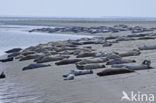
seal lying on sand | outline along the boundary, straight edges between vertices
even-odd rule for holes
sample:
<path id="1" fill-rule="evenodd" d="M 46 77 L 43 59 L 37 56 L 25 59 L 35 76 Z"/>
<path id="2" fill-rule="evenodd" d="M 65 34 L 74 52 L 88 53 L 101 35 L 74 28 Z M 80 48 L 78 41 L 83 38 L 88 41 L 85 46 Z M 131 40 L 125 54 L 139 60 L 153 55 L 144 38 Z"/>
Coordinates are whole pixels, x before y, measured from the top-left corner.
<path id="1" fill-rule="evenodd" d="M 22 61 L 27 60 L 34 59 L 42 55 L 35 54 L 31 54 L 26 56 L 21 57 L 19 61 Z"/>
<path id="2" fill-rule="evenodd" d="M 73 80 L 74 78 L 74 74 L 70 74 L 63 80 Z"/>
<path id="3" fill-rule="evenodd" d="M 113 52 L 108 53 L 106 52 L 98 52 L 100 53 L 96 53 L 95 57 L 105 57 L 109 59 L 111 59 L 122 58 L 117 54 L 119 53 Z"/>
<path id="4" fill-rule="evenodd" d="M 144 45 L 144 46 L 137 48 L 140 50 L 152 50 L 156 49 L 156 45 L 150 46 L 148 46 Z"/>
<path id="5" fill-rule="evenodd" d="M 84 59 L 81 61 L 77 63 L 79 64 L 84 64 L 97 63 L 103 63 L 109 60 L 108 58 L 97 58 L 93 59 Z"/>
<path id="6" fill-rule="evenodd" d="M 141 52 L 139 50 L 135 49 L 130 51 L 129 51 L 125 53 L 120 53 L 119 56 L 123 57 L 132 56 L 136 56 L 141 54 Z"/>
<path id="7" fill-rule="evenodd" d="M 153 67 L 150 67 L 151 63 L 151 61 L 149 60 L 145 60 L 141 63 L 143 64 L 137 65 L 129 65 L 119 64 L 115 64 L 111 66 L 114 68 L 126 68 L 134 70 L 140 70 L 147 69 L 151 69 Z"/>
<path id="8" fill-rule="evenodd" d="M 23 68 L 23 72 L 25 70 L 29 70 L 37 68 L 45 67 L 52 66 L 49 64 L 31 64 Z"/>
<path id="9" fill-rule="evenodd" d="M 102 71 L 97 73 L 98 76 L 103 76 L 114 75 L 119 74 L 130 73 L 134 72 L 134 70 L 123 68 L 117 68 L 113 69 L 106 69 Z"/>
<path id="10" fill-rule="evenodd" d="M 92 52 L 85 52 L 87 53 L 82 53 L 77 56 L 77 58 L 90 57 L 94 57 L 96 53 Z"/>
<path id="11" fill-rule="evenodd" d="M 3 71 L 0 75 L 0 79 L 6 78 L 6 76 Z"/>
<path id="12" fill-rule="evenodd" d="M 93 71 L 91 70 L 72 70 L 67 74 L 63 75 L 63 77 L 66 77 L 70 74 L 74 74 L 76 76 L 88 74 L 93 74 Z"/>
<path id="13" fill-rule="evenodd" d="M 8 62 L 13 61 L 14 58 L 12 57 L 10 57 L 6 59 L 1 59 L 0 62 Z"/>
<path id="14" fill-rule="evenodd" d="M 71 64 L 81 61 L 81 59 L 65 59 L 67 60 L 62 60 L 58 62 L 54 63 L 57 65 L 62 65 Z"/>
<path id="15" fill-rule="evenodd" d="M 123 59 L 114 59 L 109 61 L 105 64 L 108 65 L 119 64 L 126 63 L 130 63 L 137 62 L 135 60 Z"/>
<path id="16" fill-rule="evenodd" d="M 103 47 L 107 47 L 112 46 L 112 43 L 106 42 L 104 42 L 103 45 Z"/>
<path id="17" fill-rule="evenodd" d="M 86 70 L 90 69 L 88 70 L 93 69 L 105 68 L 105 65 L 103 64 L 88 64 L 84 65 L 80 64 L 76 64 L 77 69 L 81 70 L 88 69 Z"/>
<path id="18" fill-rule="evenodd" d="M 84 75 L 89 74 L 93 74 L 93 71 L 91 70 L 71 70 L 71 72 L 65 75 L 62 76 L 66 78 L 63 80 L 73 80 L 74 78 L 74 76 Z"/>
<path id="19" fill-rule="evenodd" d="M 19 53 L 21 52 L 15 52 L 10 54 L 9 53 L 8 57 L 15 57 L 21 54 Z"/>
<path id="20" fill-rule="evenodd" d="M 18 52 L 22 50 L 21 48 L 16 48 L 12 49 L 4 52 L 9 53 Z"/>
<path id="21" fill-rule="evenodd" d="M 38 58 L 34 60 L 35 62 L 39 63 L 43 63 L 55 61 L 61 60 L 67 58 L 71 57 L 69 56 L 54 56 L 56 57 L 48 56 L 45 56 Z"/>

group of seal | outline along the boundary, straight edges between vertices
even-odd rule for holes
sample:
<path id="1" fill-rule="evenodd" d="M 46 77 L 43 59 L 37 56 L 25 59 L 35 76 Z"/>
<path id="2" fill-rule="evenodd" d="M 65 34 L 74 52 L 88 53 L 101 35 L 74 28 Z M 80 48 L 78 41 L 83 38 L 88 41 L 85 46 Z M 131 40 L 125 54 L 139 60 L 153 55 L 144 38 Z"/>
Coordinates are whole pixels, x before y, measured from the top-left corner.
<path id="1" fill-rule="evenodd" d="M 7 54 L 8 52 L 8 57 L 5 59 L 1 59 L 0 61 L 3 62 L 8 62 L 12 61 L 16 59 L 20 61 L 21 62 L 28 60 L 33 60 L 35 63 L 29 65 L 23 68 L 23 70 L 29 70 L 37 68 L 46 67 L 50 67 L 50 65 L 48 64 L 43 64 L 46 63 L 54 62 L 55 65 L 62 65 L 75 64 L 76 70 L 72 71 L 72 73 L 70 72 L 67 77 L 66 80 L 70 80 L 75 78 L 73 77 L 77 75 L 78 74 L 82 74 L 84 75 L 88 73 L 92 74 L 94 69 L 105 69 L 101 72 L 97 74 L 100 75 L 106 75 L 115 74 L 128 73 L 133 71 L 134 70 L 146 69 L 151 68 L 150 65 L 151 62 L 146 60 L 141 64 L 139 65 L 129 65 L 124 63 L 134 63 L 137 61 L 129 59 L 124 59 L 124 57 L 134 56 L 138 56 L 141 54 L 141 50 L 152 50 L 156 49 L 156 46 L 141 46 L 137 48 L 139 49 L 135 49 L 120 53 L 115 51 L 109 52 L 101 50 L 101 51 L 94 49 L 94 45 L 98 45 L 102 47 L 103 48 L 109 48 L 110 46 L 114 46 L 115 43 L 119 43 L 121 41 L 143 40 L 148 39 L 156 39 L 156 34 L 150 33 L 143 34 L 135 34 L 124 36 L 111 36 L 103 37 L 83 38 L 75 40 L 70 40 L 55 42 L 50 42 L 46 44 L 40 44 L 36 46 L 32 46 L 27 48 L 23 50 L 20 48 L 16 48 L 6 51 Z M 146 29 L 142 27 L 136 26 L 138 27 L 129 27 L 125 25 L 115 25 L 113 28 L 109 27 L 78 27 L 68 28 L 69 32 L 71 30 L 80 32 L 81 31 L 90 30 L 88 31 L 93 32 L 94 29 L 95 31 L 96 32 L 104 32 L 105 30 L 109 30 L 112 32 L 125 31 L 141 32 L 153 30 L 155 29 Z M 43 29 L 35 29 L 31 31 L 41 31 L 45 32 L 49 31 L 54 32 L 63 32 L 67 30 L 67 29 L 58 28 L 50 29 L 45 28 Z M 107 68 L 108 64 L 113 66 L 108 71 Z M 119 69 L 113 69 L 117 67 Z M 99 31 L 102 30 L 104 31 Z"/>

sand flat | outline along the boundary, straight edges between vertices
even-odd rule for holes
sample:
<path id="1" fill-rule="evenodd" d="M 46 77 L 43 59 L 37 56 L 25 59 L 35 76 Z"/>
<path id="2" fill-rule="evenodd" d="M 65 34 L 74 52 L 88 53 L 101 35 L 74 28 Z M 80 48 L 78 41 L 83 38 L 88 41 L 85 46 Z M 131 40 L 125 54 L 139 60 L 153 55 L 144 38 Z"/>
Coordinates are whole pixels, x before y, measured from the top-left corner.
<path id="1" fill-rule="evenodd" d="M 137 62 L 134 64 L 140 64 L 143 60 L 148 59 L 152 61 L 152 66 L 155 69 L 145 70 L 141 70 L 134 73 L 116 75 L 101 77 L 99 77 L 95 74 L 103 69 L 94 70 L 94 74 L 90 75 L 77 76 L 74 80 L 68 81 L 64 81 L 62 77 L 63 74 L 67 73 L 71 70 L 77 69 L 74 64 L 59 66 L 54 65 L 55 62 L 49 62 L 52 66 L 44 68 L 34 69 L 35 70 L 22 71 L 23 67 L 28 65 L 28 64 L 32 63 L 32 60 L 24 61 L 20 62 L 16 60 L 12 62 L 4 63 L 0 63 L 0 68 L 6 72 L 7 78 L 3 80 L 0 80 L 1 84 L 0 85 L 0 90 L 2 91 L 0 94 L 0 99 L 5 102 L 26 103 L 83 103 L 129 103 L 129 101 L 121 101 L 122 91 L 126 91 L 128 94 L 132 91 L 139 91 L 143 93 L 153 93 L 156 97 L 156 78 L 155 80 L 156 74 L 156 50 L 150 50 L 146 51 L 142 51 L 141 55 L 137 56 L 127 57 L 125 58 L 135 59 Z M 123 41 L 116 44 L 110 47 L 105 47 L 103 48 L 98 45 L 91 45 L 99 51 L 115 51 L 122 52 L 127 51 L 138 48 L 138 47 L 146 44 L 149 45 L 155 44 L 156 42 L 155 40 L 139 40 L 135 41 Z M 143 103 L 148 103 L 146 102 L 140 102 Z M 132 25 L 137 25 L 136 23 Z"/>

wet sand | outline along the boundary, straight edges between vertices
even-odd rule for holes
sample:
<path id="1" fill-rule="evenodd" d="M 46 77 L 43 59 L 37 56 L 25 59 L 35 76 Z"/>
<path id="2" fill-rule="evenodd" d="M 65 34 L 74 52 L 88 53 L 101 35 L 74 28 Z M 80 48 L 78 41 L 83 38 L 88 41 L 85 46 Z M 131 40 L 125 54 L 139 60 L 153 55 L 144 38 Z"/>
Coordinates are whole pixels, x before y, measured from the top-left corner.
<path id="1" fill-rule="evenodd" d="M 76 70 L 75 64 L 66 65 L 60 66 L 56 66 L 54 63 L 56 62 L 49 62 L 52 66 L 44 68 L 34 69 L 35 70 L 22 71 L 22 68 L 33 62 L 32 60 L 24 61 L 19 62 L 18 59 L 12 62 L 4 63 L 0 63 L 0 67 L 6 72 L 7 78 L 0 80 L 0 100 L 5 103 L 5 102 L 20 103 L 77 103 L 129 103 L 129 101 L 121 101 L 122 91 L 126 91 L 128 94 L 132 91 L 139 91 L 143 93 L 151 93 L 156 95 L 156 84 L 155 80 L 156 74 L 156 50 L 149 50 L 145 51 L 141 51 L 141 55 L 137 56 L 127 57 L 125 58 L 135 59 L 137 62 L 134 64 L 140 64 L 143 60 L 147 59 L 151 60 L 153 69 L 136 71 L 135 73 L 124 74 L 109 76 L 99 77 L 95 74 L 103 69 L 94 70 L 94 74 L 90 75 L 84 75 L 76 77 L 74 80 L 68 81 L 64 81 L 62 77 L 63 74 L 67 73 L 71 70 Z M 122 41 L 110 47 L 103 47 L 99 44 L 95 45 L 87 45 L 91 46 L 98 51 L 112 51 L 123 52 L 138 48 L 139 46 L 156 44 L 156 40 L 137 40 L 135 41 Z M 132 25 L 137 25 L 136 23 Z M 155 23 L 151 25 L 156 25 Z M 143 103 L 145 102 L 140 102 Z"/>

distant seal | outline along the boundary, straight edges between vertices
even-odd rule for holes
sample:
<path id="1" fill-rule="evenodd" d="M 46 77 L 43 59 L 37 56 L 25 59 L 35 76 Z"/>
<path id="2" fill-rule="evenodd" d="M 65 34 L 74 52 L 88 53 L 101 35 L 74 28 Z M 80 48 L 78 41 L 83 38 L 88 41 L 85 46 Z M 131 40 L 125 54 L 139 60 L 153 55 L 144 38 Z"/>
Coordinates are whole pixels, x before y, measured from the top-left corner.
<path id="1" fill-rule="evenodd" d="M 84 75 L 89 74 L 93 74 L 93 71 L 91 70 L 72 70 L 67 74 L 63 75 L 63 77 L 68 77 L 69 74 L 74 74 L 74 76 Z"/>
<path id="2" fill-rule="evenodd" d="M 107 47 L 112 46 L 112 43 L 106 42 L 104 42 L 103 45 L 103 47 Z"/>
<path id="3" fill-rule="evenodd" d="M 84 52 L 86 53 L 82 53 L 77 56 L 77 58 L 90 57 L 94 57 L 96 53 L 92 52 Z"/>
<path id="4" fill-rule="evenodd" d="M 10 57 L 6 59 L 1 59 L 0 62 L 9 62 L 14 60 L 14 58 L 12 57 Z"/>
<path id="5" fill-rule="evenodd" d="M 57 65 L 63 65 L 76 63 L 82 60 L 80 59 L 65 59 L 67 60 L 62 60 L 58 62 L 54 63 Z"/>
<path id="6" fill-rule="evenodd" d="M 23 71 L 28 70 L 34 69 L 38 68 L 52 66 L 49 64 L 31 64 L 23 68 Z"/>
<path id="7" fill-rule="evenodd" d="M 142 50 L 152 50 L 156 49 L 156 45 L 149 46 L 145 45 L 140 47 L 137 49 Z"/>
<path id="8" fill-rule="evenodd" d="M 6 76 L 3 71 L 0 75 L 0 79 L 6 78 Z"/>
<path id="9" fill-rule="evenodd" d="M 67 75 L 67 78 L 66 76 L 64 80 L 74 80 L 74 74 L 71 74 Z"/>
<path id="10" fill-rule="evenodd" d="M 40 56 L 39 54 L 29 54 L 29 55 L 21 57 L 19 61 L 29 60 L 34 59 Z"/>
<path id="11" fill-rule="evenodd" d="M 77 63 L 79 64 L 84 64 L 97 63 L 103 63 L 109 60 L 108 58 L 102 57 L 104 58 L 100 58 L 88 59 L 84 59 L 81 61 Z"/>
<path id="12" fill-rule="evenodd" d="M 88 64 L 84 65 L 80 64 L 76 64 L 77 69 L 81 70 L 88 69 L 86 70 L 90 69 L 88 70 L 92 69 L 96 69 L 105 68 L 105 65 L 103 64 Z"/>
<path id="13" fill-rule="evenodd" d="M 141 54 L 140 50 L 134 49 L 133 50 L 123 53 L 119 53 L 119 56 L 124 57 L 132 56 L 136 56 Z"/>
<path id="14" fill-rule="evenodd" d="M 143 64 L 137 65 L 129 65 L 119 64 L 115 64 L 111 66 L 114 68 L 126 68 L 134 70 L 140 70 L 149 69 L 153 68 L 149 65 L 151 65 L 151 61 L 149 60 L 145 60 L 141 63 Z"/>
<path id="15" fill-rule="evenodd" d="M 135 60 L 123 59 L 114 59 L 109 61 L 105 64 L 108 65 L 119 64 L 126 63 L 130 63 L 137 62 Z"/>
<path id="16" fill-rule="evenodd" d="M 43 63 L 56 61 L 66 59 L 70 57 L 71 56 L 53 56 L 55 57 L 49 56 L 42 56 L 44 57 L 36 58 L 34 61 L 38 63 Z"/>
<path id="17" fill-rule="evenodd" d="M 4 52 L 8 53 L 11 53 L 18 52 L 22 50 L 21 48 L 16 48 L 12 49 Z"/>
<path id="18" fill-rule="evenodd" d="M 118 74 L 131 73 L 135 71 L 130 69 L 124 68 L 119 68 L 111 69 L 113 68 L 109 69 L 106 69 L 102 71 L 97 73 L 98 76 L 103 76 L 114 75 Z"/>

